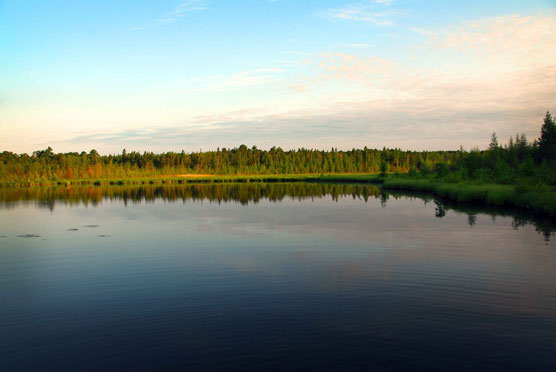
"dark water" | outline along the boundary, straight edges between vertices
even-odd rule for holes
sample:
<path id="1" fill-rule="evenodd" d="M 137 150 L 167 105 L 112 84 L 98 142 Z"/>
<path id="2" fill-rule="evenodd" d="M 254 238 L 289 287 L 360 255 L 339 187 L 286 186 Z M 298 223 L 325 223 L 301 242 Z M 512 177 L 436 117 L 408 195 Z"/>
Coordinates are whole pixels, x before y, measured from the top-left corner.
<path id="1" fill-rule="evenodd" d="M 424 195 L 387 194 L 370 185 L 270 184 L 22 189 L 0 189 L 0 370 L 136 370 L 140 369 L 247 370 L 556 370 L 556 226 L 548 219 L 512 211 L 444 204 Z"/>

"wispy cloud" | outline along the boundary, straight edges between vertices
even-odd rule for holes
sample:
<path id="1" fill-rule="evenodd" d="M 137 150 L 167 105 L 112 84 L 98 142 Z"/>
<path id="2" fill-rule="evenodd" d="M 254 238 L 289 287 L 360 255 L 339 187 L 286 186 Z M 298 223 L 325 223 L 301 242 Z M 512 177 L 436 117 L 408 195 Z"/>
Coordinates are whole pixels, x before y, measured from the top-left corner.
<path id="1" fill-rule="evenodd" d="M 65 139 L 61 143 L 72 143 L 76 149 L 87 145 L 105 152 L 119 152 L 123 149 L 156 151 L 181 150 L 196 151 L 200 148 L 207 150 L 218 147 L 235 147 L 242 143 L 267 148 L 278 145 L 286 149 L 299 147 L 318 148 L 338 147 L 345 149 L 368 146 L 375 147 L 401 147 L 407 149 L 456 149 L 461 145 L 467 148 L 477 145 L 477 139 L 484 138 L 484 146 L 488 146 L 489 136 L 494 128 L 501 137 L 524 130 L 523 125 L 535 118 L 533 125 L 537 131 L 544 111 L 537 106 L 520 109 L 493 108 L 487 111 L 483 108 L 455 110 L 430 110 L 414 105 L 398 106 L 394 108 L 366 104 L 359 107 L 347 108 L 330 113 L 314 113 L 308 110 L 279 115 L 270 115 L 239 119 L 241 113 L 236 120 L 227 120 L 226 116 L 219 118 L 196 118 L 183 124 L 158 128 L 100 132 L 79 135 Z M 499 133 L 498 128 L 504 129 Z"/>
<path id="2" fill-rule="evenodd" d="M 279 75 L 284 69 L 273 67 L 271 68 L 264 68 L 240 72 L 227 75 L 215 75 L 195 78 L 190 81 L 197 85 L 196 90 L 208 92 L 220 92 L 239 89 L 268 84 L 282 82 L 283 78 Z"/>
<path id="3" fill-rule="evenodd" d="M 348 109 L 364 117 L 372 117 L 374 112 L 383 115 L 388 111 L 397 120 L 397 113 L 405 112 L 413 116 L 415 133 L 424 133 L 426 128 L 443 133 L 448 137 L 449 133 L 442 130 L 443 125 L 451 125 L 450 121 L 465 123 L 465 130 L 476 133 L 495 130 L 503 137 L 519 131 L 537 137 L 539 124 L 535 119 L 548 109 L 555 109 L 552 97 L 556 96 L 556 39 L 554 35 L 556 19 L 544 16 L 526 17 L 506 16 L 478 20 L 451 27 L 445 30 L 418 30 L 426 38 L 415 50 L 410 59 L 391 60 L 375 56 L 366 56 L 335 52 L 318 54 L 311 59 L 312 70 L 316 72 L 289 85 L 293 94 L 307 95 L 311 92 L 335 92 L 334 100 L 342 110 Z"/>
<path id="4" fill-rule="evenodd" d="M 371 47 L 371 45 L 366 43 L 347 43 L 345 46 L 349 48 L 362 49 L 367 49 Z"/>
<path id="5" fill-rule="evenodd" d="M 556 65 L 556 18 L 548 16 L 525 16 L 511 15 L 491 18 L 486 18 L 470 22 L 465 22 L 455 29 L 436 32 L 421 30 L 424 35 L 429 36 L 424 46 L 431 50 L 442 51 L 455 51 L 466 54 L 483 62 L 483 67 L 489 67 L 496 70 L 502 69 L 531 68 L 548 65 Z"/>
<path id="6" fill-rule="evenodd" d="M 377 0 L 362 4 L 349 5 L 345 7 L 331 8 L 318 13 L 321 17 L 332 20 L 356 21 L 374 23 L 372 24 L 383 26 L 390 26 L 395 24 L 394 19 L 397 17 L 405 15 L 409 12 L 405 10 L 391 9 L 384 9 L 384 7 L 392 4 L 394 0 Z"/>
<path id="7" fill-rule="evenodd" d="M 130 29 L 132 31 L 136 31 L 145 29 L 153 27 L 158 27 L 166 25 L 171 24 L 177 21 L 188 13 L 198 11 L 206 10 L 207 8 L 206 2 L 203 0 L 188 0 L 180 3 L 170 12 L 163 17 L 154 19 L 148 25 L 137 26 Z"/>

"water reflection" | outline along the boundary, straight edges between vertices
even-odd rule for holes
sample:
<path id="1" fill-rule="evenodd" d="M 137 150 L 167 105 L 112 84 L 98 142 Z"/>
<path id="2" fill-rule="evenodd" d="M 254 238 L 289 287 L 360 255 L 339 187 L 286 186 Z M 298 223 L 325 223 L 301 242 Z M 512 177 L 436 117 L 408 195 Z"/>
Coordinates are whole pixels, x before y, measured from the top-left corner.
<path id="1" fill-rule="evenodd" d="M 443 202 L 428 194 L 386 192 L 370 185 L 306 183 L 261 183 L 16 189 L 0 189 L 0 273 L 0 370 L 108 370 L 113 369 L 144 370 L 447 370 L 555 370 L 556 318 L 556 258 L 554 241 L 546 244 L 530 224 L 548 239 L 554 231 L 553 221 L 513 210 Z"/>
<path id="2" fill-rule="evenodd" d="M 121 186 L 60 187 L 40 188 L 8 188 L 0 189 L 0 201 L 4 208 L 13 207 L 14 203 L 22 201 L 31 201 L 36 202 L 38 206 L 53 209 L 58 201 L 71 205 L 83 204 L 96 206 L 104 200 L 121 200 L 125 203 L 131 202 L 135 203 L 150 202 L 159 199 L 166 201 L 207 201 L 220 203 L 237 202 L 245 205 L 258 202 L 262 199 L 267 199 L 271 201 L 280 201 L 286 198 L 298 199 L 332 197 L 335 201 L 340 197 L 349 196 L 366 200 L 381 196 L 382 192 L 378 187 L 358 184 L 289 183 L 237 183 L 233 184 L 151 185 Z"/>
<path id="3" fill-rule="evenodd" d="M 160 200 L 168 202 L 186 201 L 218 203 L 238 203 L 245 205 L 263 200 L 277 202 L 287 199 L 297 200 L 329 198 L 333 200 L 349 197 L 367 202 L 371 199 L 378 199 L 383 208 L 387 207 L 389 199 L 405 198 L 422 200 L 426 204 L 432 202 L 436 204 L 435 217 L 442 218 L 446 216 L 447 211 L 466 214 L 469 226 L 475 226 L 478 215 L 488 215 L 494 220 L 498 216 L 513 218 L 512 227 L 515 229 L 532 224 L 547 242 L 556 232 L 556 224 L 551 219 L 516 209 L 493 207 L 486 207 L 440 200 L 429 194 L 410 192 L 387 191 L 375 186 L 363 184 L 350 184 L 298 183 L 241 183 L 219 184 L 190 184 L 111 186 L 65 187 L 27 188 L 0 188 L 0 208 L 7 209 L 15 208 L 20 204 L 34 203 L 38 207 L 53 210 L 58 203 L 71 206 L 83 205 L 88 206 L 99 206 L 104 201 L 121 201 L 126 205 L 130 203 L 150 203 Z"/>

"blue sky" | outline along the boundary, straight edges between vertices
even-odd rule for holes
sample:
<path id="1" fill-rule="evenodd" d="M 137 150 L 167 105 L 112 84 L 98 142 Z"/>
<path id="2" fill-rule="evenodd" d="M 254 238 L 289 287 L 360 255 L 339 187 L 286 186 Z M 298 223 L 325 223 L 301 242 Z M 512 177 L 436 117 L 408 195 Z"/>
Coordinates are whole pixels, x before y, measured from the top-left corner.
<path id="1" fill-rule="evenodd" d="M 0 2 L 0 150 L 28 152 L 51 145 L 55 151 L 87 151 L 94 148 L 103 153 L 119 152 L 123 149 L 144 151 L 203 150 L 238 146 L 243 143 L 262 147 L 307 148 L 398 147 L 415 150 L 486 146 L 494 130 L 502 141 L 519 131 L 536 138 L 546 110 L 556 111 L 556 1 L 540 1 L 292 1 L 280 0 L 226 1 L 210 0 L 112 1 L 5 1 Z"/>

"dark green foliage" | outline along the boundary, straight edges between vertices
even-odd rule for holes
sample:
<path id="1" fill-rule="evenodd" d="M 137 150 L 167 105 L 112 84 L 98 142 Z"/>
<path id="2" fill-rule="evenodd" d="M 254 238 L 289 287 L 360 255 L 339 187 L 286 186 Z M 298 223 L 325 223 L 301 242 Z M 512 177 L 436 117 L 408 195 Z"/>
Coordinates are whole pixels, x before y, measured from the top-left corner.
<path id="1" fill-rule="evenodd" d="M 381 162 L 380 167 L 380 174 L 381 176 L 385 176 L 388 170 L 388 166 L 387 162 L 383 159 Z"/>
<path id="2" fill-rule="evenodd" d="M 504 184 L 526 184 L 530 187 L 541 184 L 556 186 L 556 153 L 552 154 L 556 149 L 556 126 L 550 114 L 546 113 L 539 140 L 529 143 L 525 134 L 516 134 L 515 138 L 511 137 L 508 144 L 503 147 L 499 146 L 495 132 L 492 136 L 488 150 L 482 151 L 474 149 L 469 152 L 460 151 L 460 156 L 455 159 L 449 168 L 440 161 L 434 166 L 434 176 L 438 179 L 448 182 L 460 182 L 465 181 Z M 420 175 L 428 177 L 428 172 L 424 170 Z"/>
<path id="3" fill-rule="evenodd" d="M 513 174 L 512 170 L 507 162 L 500 158 L 496 160 L 494 167 L 492 176 L 498 183 L 505 184 L 509 184 L 513 182 Z"/>
<path id="4" fill-rule="evenodd" d="M 541 160 L 552 161 L 556 161 L 556 124 L 553 119 L 550 113 L 547 111 L 544 121 L 543 125 L 541 129 L 541 135 L 538 142 L 539 156 Z"/>
<path id="5" fill-rule="evenodd" d="M 491 142 L 489 145 L 489 150 L 493 151 L 499 148 L 498 140 L 495 132 L 493 132 L 491 138 Z"/>
<path id="6" fill-rule="evenodd" d="M 435 165 L 435 172 L 438 177 L 444 177 L 448 175 L 450 170 L 447 164 L 440 162 Z"/>

